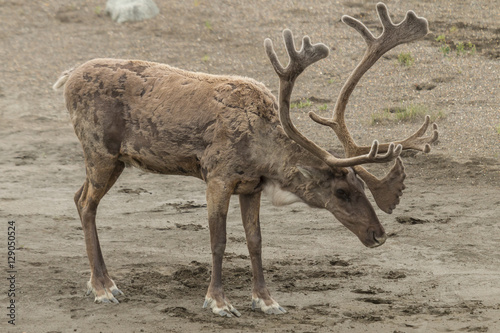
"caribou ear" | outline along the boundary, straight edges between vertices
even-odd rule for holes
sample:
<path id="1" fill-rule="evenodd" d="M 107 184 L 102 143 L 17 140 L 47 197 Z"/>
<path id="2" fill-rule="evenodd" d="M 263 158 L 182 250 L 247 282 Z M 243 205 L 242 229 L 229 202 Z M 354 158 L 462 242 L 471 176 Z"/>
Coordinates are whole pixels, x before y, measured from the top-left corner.
<path id="1" fill-rule="evenodd" d="M 325 173 L 323 172 L 319 169 L 313 167 L 307 166 L 296 165 L 297 170 L 307 179 L 315 179 L 318 181 L 325 180 Z"/>

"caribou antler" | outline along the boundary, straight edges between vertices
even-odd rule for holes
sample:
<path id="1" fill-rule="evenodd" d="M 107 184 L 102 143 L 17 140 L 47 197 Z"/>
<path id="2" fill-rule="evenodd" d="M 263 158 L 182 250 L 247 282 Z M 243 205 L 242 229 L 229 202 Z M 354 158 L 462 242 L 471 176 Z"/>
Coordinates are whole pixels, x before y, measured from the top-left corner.
<path id="1" fill-rule="evenodd" d="M 305 68 L 328 55 L 329 49 L 322 43 L 311 45 L 309 37 L 305 36 L 302 42 L 302 46 L 300 50 L 296 51 L 291 31 L 287 29 L 283 32 L 284 41 L 289 57 L 289 63 L 286 68 L 281 65 L 273 48 L 272 42 L 269 38 L 265 40 L 265 46 L 267 54 L 270 59 L 273 66 L 280 79 L 279 102 L 279 111 L 281 123 L 286 134 L 293 140 L 313 154 L 321 159 L 328 165 L 333 168 L 346 167 L 367 163 L 381 163 L 391 161 L 398 157 L 401 151 L 402 147 L 391 144 L 387 147 L 386 153 L 382 155 L 378 154 L 378 142 L 374 141 L 368 153 L 363 155 L 345 158 L 337 158 L 301 134 L 293 124 L 290 118 L 290 100 L 295 80 Z"/>
<path id="2" fill-rule="evenodd" d="M 428 24 L 425 18 L 417 17 L 413 11 L 408 11 L 404 20 L 400 24 L 394 25 L 389 16 L 387 8 L 384 3 L 378 3 L 376 7 L 383 27 L 383 33 L 376 38 L 363 23 L 349 16 L 343 16 L 342 21 L 359 32 L 367 44 L 367 48 L 363 58 L 348 79 L 342 89 L 336 103 L 332 118 L 323 118 L 310 111 L 309 115 L 314 121 L 332 128 L 343 145 L 345 150 L 346 156 L 350 158 L 364 154 L 372 150 L 373 146 L 358 146 L 350 134 L 345 123 L 344 114 L 350 95 L 365 72 L 386 52 L 398 45 L 416 40 L 428 34 Z M 387 176 L 379 180 L 359 165 L 354 167 L 359 176 L 364 180 L 372 193 L 378 206 L 385 212 L 390 213 L 398 203 L 404 187 L 403 181 L 405 177 L 404 170 L 401 160 L 398 160 Z M 433 124 L 433 134 L 427 137 L 423 137 L 430 122 L 430 117 L 426 116 L 424 124 L 411 136 L 401 141 L 379 144 L 378 148 L 380 152 L 391 151 L 395 145 L 404 149 L 416 149 L 426 152 L 430 152 L 430 144 L 438 140 L 437 124 Z"/>
<path id="3" fill-rule="evenodd" d="M 417 17 L 413 11 L 408 11 L 404 20 L 399 25 L 394 25 L 389 16 L 387 8 L 384 3 L 378 3 L 377 6 L 378 15 L 383 26 L 383 33 L 376 39 L 366 26 L 361 22 L 349 16 L 343 16 L 342 21 L 353 28 L 361 34 L 368 46 L 363 58 L 348 79 L 342 89 L 336 103 L 332 118 L 327 118 L 321 117 L 313 112 L 309 113 L 310 117 L 315 121 L 323 125 L 329 126 L 334 130 L 344 147 L 348 157 L 357 156 L 365 153 L 371 149 L 371 147 L 358 146 L 354 141 L 349 132 L 345 124 L 344 115 L 347 103 L 352 92 L 361 78 L 368 69 L 385 53 L 398 45 L 416 40 L 424 36 L 428 33 L 428 24 L 425 18 Z M 426 130 L 429 124 L 427 117 L 421 128 L 408 138 L 393 144 L 402 144 L 402 149 L 414 149 L 421 150 L 426 152 L 430 151 L 430 144 L 436 141 L 438 137 L 437 125 L 433 123 L 433 134 L 428 137 L 422 137 Z M 378 146 L 380 152 L 388 151 L 392 144 L 385 143 Z"/>

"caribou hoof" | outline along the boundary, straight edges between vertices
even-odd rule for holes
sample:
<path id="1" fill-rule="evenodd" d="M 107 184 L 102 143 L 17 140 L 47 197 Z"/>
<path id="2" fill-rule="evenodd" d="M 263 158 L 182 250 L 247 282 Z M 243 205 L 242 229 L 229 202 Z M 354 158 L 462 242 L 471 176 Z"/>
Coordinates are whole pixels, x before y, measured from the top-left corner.
<path id="1" fill-rule="evenodd" d="M 260 298 L 252 298 L 252 310 L 256 310 L 254 309 L 259 308 L 265 313 L 268 314 L 283 314 L 287 312 L 286 310 L 279 305 L 276 301 L 272 300 L 272 304 L 268 305 L 267 306 L 264 300 Z"/>
<path id="2" fill-rule="evenodd" d="M 122 291 L 118 289 L 114 283 L 113 281 L 113 285 L 109 288 L 104 288 L 100 290 L 96 290 L 92 285 L 91 281 L 87 281 L 87 290 L 86 295 L 94 294 L 95 296 L 94 302 L 97 303 L 119 303 L 119 302 L 115 296 L 120 296 L 124 295 Z"/>
<path id="3" fill-rule="evenodd" d="M 213 313 L 217 314 L 224 317 L 232 317 L 234 314 L 237 318 L 241 316 L 241 313 L 229 303 L 226 301 L 224 301 L 224 306 L 222 307 L 218 307 L 217 304 L 216 300 L 206 297 L 203 306 L 203 308 L 211 307 Z"/>

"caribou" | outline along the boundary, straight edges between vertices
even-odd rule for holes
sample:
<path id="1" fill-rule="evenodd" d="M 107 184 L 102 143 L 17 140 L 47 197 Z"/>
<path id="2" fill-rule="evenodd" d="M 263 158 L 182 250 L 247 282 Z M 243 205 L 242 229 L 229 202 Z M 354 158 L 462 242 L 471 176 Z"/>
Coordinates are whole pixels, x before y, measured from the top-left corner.
<path id="1" fill-rule="evenodd" d="M 301 50 L 297 51 L 291 31 L 284 29 L 283 36 L 290 62 L 285 68 L 280 63 L 269 39 L 264 42 L 266 52 L 279 79 L 279 95 L 277 100 L 263 84 L 249 78 L 214 75 L 182 70 L 163 64 L 136 60 L 94 59 L 63 73 L 54 85 L 54 90 L 64 86 L 64 98 L 76 135 L 81 143 L 85 161 L 86 179 L 74 198 L 82 224 L 91 273 L 87 293 L 94 293 L 96 302 L 118 302 L 116 297 L 123 295 L 109 275 L 101 251 L 96 226 L 96 212 L 100 201 L 117 180 L 126 166 L 133 166 L 149 172 L 190 176 L 202 179 L 205 183 L 212 258 L 211 278 L 203 306 L 222 316 L 241 316 L 223 292 L 222 265 L 226 244 L 226 219 L 231 195 L 238 195 L 253 275 L 252 308 L 271 314 L 281 314 L 287 312 L 271 296 L 265 282 L 261 254 L 260 206 L 261 192 L 267 193 L 272 203 L 280 206 L 302 201 L 311 207 L 327 209 L 367 247 L 378 247 L 386 241 L 387 236 L 363 188 L 368 186 L 380 210 L 390 214 L 399 202 L 404 187 L 405 171 L 400 155 L 405 148 L 429 152 L 431 144 L 438 139 L 437 125 L 433 123 L 430 135 L 424 136 L 430 123 L 429 115 L 416 133 L 403 140 L 384 144 L 374 140 L 371 146 L 360 146 L 356 144 L 345 123 L 344 116 L 349 97 L 363 75 L 384 53 L 398 45 L 419 39 L 428 33 L 428 21 L 409 10 L 401 23 L 393 24 L 384 3 L 375 5 L 384 31 L 376 38 L 362 22 L 344 15 L 342 21 L 360 33 L 367 45 L 365 54 L 340 91 L 331 118 L 320 117 L 312 111 L 309 115 L 312 120 L 332 129 L 344 147 L 345 157 L 337 157 L 304 136 L 292 123 L 290 115 L 290 100 L 295 81 L 306 68 L 329 55 L 329 48 L 323 44 L 312 44 L 308 36 L 303 37 Z M 371 163 L 386 163 L 392 161 L 394 165 L 385 177 L 380 180 L 361 166 Z"/>

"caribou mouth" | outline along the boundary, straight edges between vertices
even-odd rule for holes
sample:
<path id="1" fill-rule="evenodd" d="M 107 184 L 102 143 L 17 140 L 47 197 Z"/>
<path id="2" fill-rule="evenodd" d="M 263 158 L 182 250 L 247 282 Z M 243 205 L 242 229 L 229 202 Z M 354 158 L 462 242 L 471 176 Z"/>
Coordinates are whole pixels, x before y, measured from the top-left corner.
<path id="1" fill-rule="evenodd" d="M 387 237 L 386 233 L 383 233 L 383 235 L 379 237 L 376 236 L 374 232 L 373 234 L 373 238 L 374 244 L 373 243 L 370 247 L 372 248 L 380 246 L 384 244 L 387 239 Z"/>
<path id="2" fill-rule="evenodd" d="M 373 248 L 378 247 L 384 244 L 388 238 L 386 233 L 382 230 L 382 235 L 378 236 L 376 232 L 372 230 L 368 231 L 365 238 L 360 238 L 361 241 L 365 246 L 369 248 Z"/>

